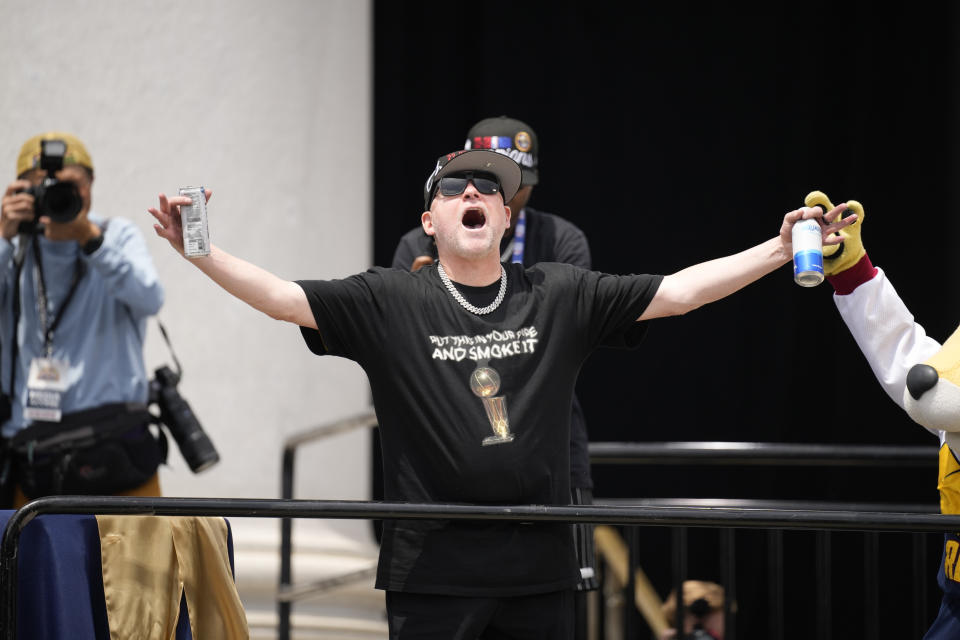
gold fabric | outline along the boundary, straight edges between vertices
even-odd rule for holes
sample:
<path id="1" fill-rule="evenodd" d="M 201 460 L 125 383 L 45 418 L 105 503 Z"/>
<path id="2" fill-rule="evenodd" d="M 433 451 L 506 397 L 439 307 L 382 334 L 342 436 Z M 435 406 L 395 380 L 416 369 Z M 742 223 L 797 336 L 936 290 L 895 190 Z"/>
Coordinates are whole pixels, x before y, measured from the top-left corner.
<path id="1" fill-rule="evenodd" d="M 111 639 L 169 640 L 174 639 L 182 594 L 186 600 L 192 635 L 199 640 L 230 640 L 250 638 L 246 617 L 238 595 L 229 562 L 226 522 L 222 518 L 202 517 L 115 516 L 97 516 L 100 538 L 104 592 Z"/>

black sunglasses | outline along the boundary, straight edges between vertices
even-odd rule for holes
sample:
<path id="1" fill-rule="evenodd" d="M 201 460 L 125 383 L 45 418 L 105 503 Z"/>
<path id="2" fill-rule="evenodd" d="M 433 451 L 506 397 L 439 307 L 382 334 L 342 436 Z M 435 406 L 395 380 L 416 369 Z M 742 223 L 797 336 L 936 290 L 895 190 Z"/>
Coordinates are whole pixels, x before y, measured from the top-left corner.
<path id="1" fill-rule="evenodd" d="M 479 172 L 464 172 L 453 175 L 445 176 L 438 181 L 437 188 L 440 194 L 447 197 L 462 194 L 465 190 L 469 182 L 472 182 L 477 191 L 482 194 L 489 195 L 501 192 L 501 186 L 498 178 L 494 174 Z"/>

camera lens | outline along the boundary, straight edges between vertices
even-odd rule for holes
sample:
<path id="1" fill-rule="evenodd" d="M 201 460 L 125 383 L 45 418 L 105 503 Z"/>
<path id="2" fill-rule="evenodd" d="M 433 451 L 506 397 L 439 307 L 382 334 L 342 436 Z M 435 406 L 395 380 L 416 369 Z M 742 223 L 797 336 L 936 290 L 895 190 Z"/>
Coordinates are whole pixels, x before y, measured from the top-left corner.
<path id="1" fill-rule="evenodd" d="M 157 404 L 160 411 L 160 418 L 176 441 L 181 453 L 194 473 L 198 473 L 216 464 L 220 460 L 218 452 L 200 424 L 187 401 L 179 394 L 177 387 L 180 377 L 166 365 L 155 370 L 155 377 L 150 386 L 150 401 Z"/>
<path id="2" fill-rule="evenodd" d="M 47 186 L 41 206 L 40 215 L 49 216 L 52 222 L 62 223 L 71 221 L 78 215 L 82 207 L 82 201 L 76 187 L 72 182 L 57 181 Z"/>

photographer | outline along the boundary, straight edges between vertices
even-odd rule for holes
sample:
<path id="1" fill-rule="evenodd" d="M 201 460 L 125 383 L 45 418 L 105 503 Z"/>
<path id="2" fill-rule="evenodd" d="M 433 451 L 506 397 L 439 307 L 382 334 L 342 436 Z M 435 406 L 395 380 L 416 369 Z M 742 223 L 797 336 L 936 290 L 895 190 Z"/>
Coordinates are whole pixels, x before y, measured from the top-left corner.
<path id="1" fill-rule="evenodd" d="M 673 627 L 662 634 L 660 640 L 723 640 L 725 623 L 724 610 L 724 588 L 717 583 L 697 580 L 688 580 L 683 583 L 684 633 L 678 637 Z M 663 614 L 671 624 L 675 624 L 677 619 L 677 604 L 676 591 L 672 590 L 662 607 Z M 733 605 L 732 610 L 737 609 Z"/>
<path id="2" fill-rule="evenodd" d="M 17 179 L 6 187 L 0 212 L 0 390 L 0 489 L 0 506 L 19 506 L 40 495 L 73 494 L 161 495 L 156 469 L 166 456 L 166 438 L 151 431 L 147 403 L 150 384 L 142 355 L 147 318 L 159 311 L 164 295 L 141 233 L 133 223 L 121 218 L 106 219 L 91 211 L 91 192 L 95 169 L 83 142 L 66 133 L 50 132 L 33 137 L 24 144 L 17 160 Z"/>

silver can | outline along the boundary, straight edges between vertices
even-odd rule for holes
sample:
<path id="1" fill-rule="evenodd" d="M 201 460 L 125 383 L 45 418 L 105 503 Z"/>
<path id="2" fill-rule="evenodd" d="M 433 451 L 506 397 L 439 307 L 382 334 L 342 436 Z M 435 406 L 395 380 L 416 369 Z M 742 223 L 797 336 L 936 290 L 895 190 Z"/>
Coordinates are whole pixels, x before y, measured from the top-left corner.
<path id="1" fill-rule="evenodd" d="M 189 197 L 192 201 L 192 205 L 184 205 L 180 207 L 181 221 L 183 236 L 184 254 L 188 259 L 210 255 L 210 248 L 205 189 L 201 187 L 183 187 L 179 189 L 179 195 Z"/>

